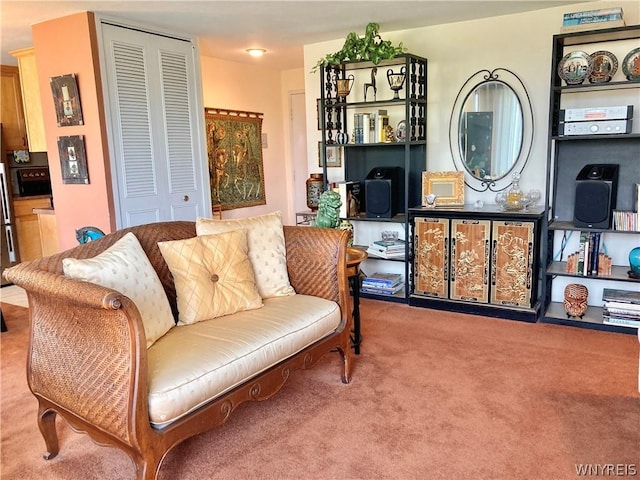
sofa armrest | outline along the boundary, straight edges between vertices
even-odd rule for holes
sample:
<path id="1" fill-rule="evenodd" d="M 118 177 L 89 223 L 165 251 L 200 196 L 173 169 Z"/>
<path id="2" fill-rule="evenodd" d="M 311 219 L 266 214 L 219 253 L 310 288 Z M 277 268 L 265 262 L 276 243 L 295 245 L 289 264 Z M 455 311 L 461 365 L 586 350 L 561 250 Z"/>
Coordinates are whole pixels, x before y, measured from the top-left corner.
<path id="1" fill-rule="evenodd" d="M 285 226 L 284 230 L 286 246 L 287 264 L 290 282 L 297 293 L 311 295 L 329 299 L 339 303 L 345 313 L 349 296 L 348 283 L 346 269 L 346 252 L 349 233 L 342 230 L 303 226 Z"/>
<path id="2" fill-rule="evenodd" d="M 136 421 L 131 412 L 148 422 L 146 341 L 139 310 L 129 298 L 112 289 L 37 269 L 33 263 L 24 263 L 5 271 L 5 278 L 26 290 L 29 302 L 31 327 L 31 338 L 28 356 L 27 377 L 30 389 L 34 394 L 70 412 L 81 421 L 73 426 L 83 429 L 83 421 L 115 436 L 127 443 L 131 443 L 131 423 Z"/>

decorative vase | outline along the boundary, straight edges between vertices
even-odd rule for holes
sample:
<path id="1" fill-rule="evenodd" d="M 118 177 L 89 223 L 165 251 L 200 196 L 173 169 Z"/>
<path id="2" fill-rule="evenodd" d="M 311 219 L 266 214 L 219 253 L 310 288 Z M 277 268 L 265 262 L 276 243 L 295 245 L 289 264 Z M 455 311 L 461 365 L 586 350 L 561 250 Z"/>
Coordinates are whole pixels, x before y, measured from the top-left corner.
<path id="1" fill-rule="evenodd" d="M 306 181 L 306 189 L 307 207 L 312 211 L 316 211 L 318 208 L 320 197 L 323 191 L 324 183 L 324 178 L 322 173 L 312 173 Z"/>
<path id="2" fill-rule="evenodd" d="M 635 247 L 630 251 L 629 255 L 629 259 L 630 269 L 627 275 L 631 278 L 640 279 L 640 247 Z"/>
<path id="3" fill-rule="evenodd" d="M 345 132 L 339 132 L 336 136 L 336 142 L 339 144 L 344 145 L 348 143 L 349 139 L 349 135 Z"/>
<path id="4" fill-rule="evenodd" d="M 346 230 L 348 231 L 350 236 L 349 235 L 348 245 L 349 247 L 353 246 L 353 236 L 354 228 L 353 224 L 349 221 L 345 219 L 343 220 L 342 220 L 338 227 L 338 229 L 342 230 Z"/>
<path id="5" fill-rule="evenodd" d="M 564 307 L 567 314 L 567 318 L 574 317 L 582 318 L 587 309 L 588 291 L 587 287 L 585 285 L 572 283 L 566 286 L 564 292 Z"/>
<path id="6" fill-rule="evenodd" d="M 406 73 L 405 75 L 406 70 L 404 66 L 402 66 L 399 73 L 395 73 L 392 69 L 388 69 L 387 73 L 387 77 L 389 85 L 391 89 L 394 93 L 393 99 L 399 99 L 399 92 L 403 87 L 404 81 L 405 83 Z"/>
<path id="7" fill-rule="evenodd" d="M 349 76 L 343 79 L 335 78 L 336 88 L 338 96 L 346 100 L 346 98 L 349 94 L 353 85 L 354 81 L 354 75 L 350 74 Z"/>

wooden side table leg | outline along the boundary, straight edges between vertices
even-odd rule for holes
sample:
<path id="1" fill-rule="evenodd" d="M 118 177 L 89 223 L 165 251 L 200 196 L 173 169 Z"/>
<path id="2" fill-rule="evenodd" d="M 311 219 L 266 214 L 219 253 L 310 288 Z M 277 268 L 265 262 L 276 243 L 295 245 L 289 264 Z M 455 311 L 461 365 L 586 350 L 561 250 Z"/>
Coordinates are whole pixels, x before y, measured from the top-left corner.
<path id="1" fill-rule="evenodd" d="M 362 341 L 360 319 L 359 305 L 360 287 L 360 282 L 359 275 L 355 275 L 348 278 L 352 289 L 354 306 L 353 311 L 354 327 L 352 331 L 353 335 L 351 338 L 355 354 L 360 354 L 360 345 Z"/>

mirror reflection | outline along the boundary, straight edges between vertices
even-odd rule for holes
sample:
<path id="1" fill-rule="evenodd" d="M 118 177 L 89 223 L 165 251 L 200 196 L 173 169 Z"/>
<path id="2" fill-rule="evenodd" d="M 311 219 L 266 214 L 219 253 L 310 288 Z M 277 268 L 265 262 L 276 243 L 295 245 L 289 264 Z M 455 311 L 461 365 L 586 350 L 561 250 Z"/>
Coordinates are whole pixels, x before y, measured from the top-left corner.
<path id="1" fill-rule="evenodd" d="M 510 86 L 501 81 L 491 80 L 479 84 L 469 92 L 461 106 L 458 122 L 459 153 L 467 172 L 477 179 L 499 179 L 507 175 L 515 165 L 521 153 L 523 141 L 523 111 L 518 96 Z"/>

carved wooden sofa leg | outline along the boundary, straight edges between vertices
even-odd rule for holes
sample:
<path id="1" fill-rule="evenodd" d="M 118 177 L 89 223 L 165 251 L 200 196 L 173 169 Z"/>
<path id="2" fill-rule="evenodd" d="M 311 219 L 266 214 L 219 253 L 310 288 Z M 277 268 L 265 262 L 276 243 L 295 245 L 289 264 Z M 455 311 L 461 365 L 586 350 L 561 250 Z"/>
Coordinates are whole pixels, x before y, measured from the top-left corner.
<path id="1" fill-rule="evenodd" d="M 344 348 L 338 348 L 343 364 L 343 370 L 341 374 L 342 383 L 347 384 L 350 382 L 351 374 L 351 355 L 345 352 Z M 350 348 L 349 346 L 346 348 Z"/>
<path id="2" fill-rule="evenodd" d="M 39 400 L 39 404 L 38 425 L 45 442 L 46 447 L 46 451 L 43 456 L 44 460 L 49 460 L 55 457 L 59 451 L 59 446 L 55 423 L 57 414 L 48 405 L 43 404 L 42 400 Z"/>

